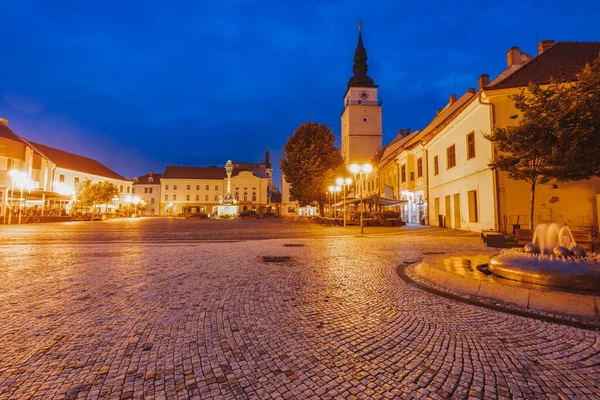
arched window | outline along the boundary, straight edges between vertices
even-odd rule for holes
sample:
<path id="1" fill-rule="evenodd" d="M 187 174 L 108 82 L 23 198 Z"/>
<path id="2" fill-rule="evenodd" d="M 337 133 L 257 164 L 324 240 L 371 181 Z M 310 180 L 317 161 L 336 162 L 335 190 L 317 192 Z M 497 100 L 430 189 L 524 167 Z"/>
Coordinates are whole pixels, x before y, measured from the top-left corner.
<path id="1" fill-rule="evenodd" d="M 239 200 L 239 192 L 236 191 L 235 194 L 235 199 L 238 200 Z"/>
<path id="2" fill-rule="evenodd" d="M 256 199 L 256 192 L 253 192 L 252 195 L 252 201 L 254 201 L 255 203 Z"/>
<path id="3" fill-rule="evenodd" d="M 248 201 L 248 193 L 246 192 L 244 192 L 244 201 Z"/>

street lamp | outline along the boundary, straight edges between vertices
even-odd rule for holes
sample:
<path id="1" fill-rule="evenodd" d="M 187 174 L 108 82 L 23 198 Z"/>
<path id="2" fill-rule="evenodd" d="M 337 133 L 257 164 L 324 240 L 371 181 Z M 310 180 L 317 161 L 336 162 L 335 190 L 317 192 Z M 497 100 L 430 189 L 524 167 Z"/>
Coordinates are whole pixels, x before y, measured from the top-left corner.
<path id="1" fill-rule="evenodd" d="M 140 201 L 140 198 L 138 196 L 134 196 L 132 200 L 132 201 L 134 205 L 134 212 L 133 217 L 136 217 L 137 215 L 137 205 Z"/>
<path id="2" fill-rule="evenodd" d="M 340 177 L 336 179 L 336 184 L 339 186 L 343 186 L 343 226 L 346 227 L 346 192 L 347 186 L 351 184 L 353 179 L 349 178 L 342 178 Z"/>
<path id="3" fill-rule="evenodd" d="M 167 206 L 167 207 L 169 210 L 169 217 L 173 216 L 172 215 L 172 211 L 173 203 L 171 202 L 169 202 Z"/>
<path id="4" fill-rule="evenodd" d="M 8 172 L 11 178 L 11 199 L 10 212 L 8 218 L 8 223 L 10 226 L 11 222 L 11 219 L 13 211 L 14 193 L 14 188 L 16 179 L 17 180 L 20 173 L 21 172 L 16 169 L 12 169 Z"/>
<path id="5" fill-rule="evenodd" d="M 365 180 L 368 179 L 368 174 L 371 173 L 373 168 L 370 164 L 367 163 L 362 165 L 355 164 L 351 164 L 348 168 L 350 172 L 354 174 L 355 186 L 355 192 L 359 191 L 358 190 L 358 183 L 356 178 L 359 174 L 361 182 L 364 174 L 365 176 Z M 363 210 L 360 210 L 360 220 L 361 234 L 364 233 L 363 214 Z M 360 199 L 360 205 L 363 209 L 363 192 L 361 188 Z"/>
<path id="6" fill-rule="evenodd" d="M 133 199 L 132 200 L 132 196 L 128 195 L 129 196 L 126 196 L 124 200 L 127 205 L 127 214 L 129 217 L 130 213 L 130 206 Z"/>
<path id="7" fill-rule="evenodd" d="M 335 200 L 334 199 L 335 204 L 334 204 L 335 209 L 335 216 L 337 219 L 337 206 L 335 205 L 336 203 L 337 205 L 337 193 L 339 193 L 342 189 L 340 185 L 336 185 L 335 188 L 334 196 Z"/>

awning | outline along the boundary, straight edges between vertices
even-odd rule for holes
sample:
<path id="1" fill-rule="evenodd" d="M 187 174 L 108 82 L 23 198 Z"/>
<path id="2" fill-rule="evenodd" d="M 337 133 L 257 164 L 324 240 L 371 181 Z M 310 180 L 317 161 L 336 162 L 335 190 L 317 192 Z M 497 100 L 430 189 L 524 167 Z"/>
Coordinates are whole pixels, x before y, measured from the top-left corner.
<path id="1" fill-rule="evenodd" d="M 366 204 L 372 204 L 384 206 L 388 207 L 397 206 L 408 202 L 408 200 L 392 199 L 374 195 L 362 198 L 362 202 Z M 357 204 L 361 202 L 361 198 L 346 198 L 345 201 L 346 205 L 351 204 Z M 334 207 L 338 207 L 343 205 L 345 203 L 342 201 L 337 203 L 333 204 Z"/>

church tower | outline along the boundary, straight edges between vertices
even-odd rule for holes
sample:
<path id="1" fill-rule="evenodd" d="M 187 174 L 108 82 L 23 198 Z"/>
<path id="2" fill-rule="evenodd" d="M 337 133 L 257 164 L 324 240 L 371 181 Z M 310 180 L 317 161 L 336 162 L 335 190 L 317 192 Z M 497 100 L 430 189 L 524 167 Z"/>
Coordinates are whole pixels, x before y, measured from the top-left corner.
<path id="1" fill-rule="evenodd" d="M 378 87 L 367 74 L 367 57 L 362 38 L 362 23 L 359 23 L 359 31 L 358 42 L 354 57 L 353 75 L 348 82 L 347 89 L 344 95 L 344 110 L 342 114 L 342 155 L 346 164 L 357 163 L 361 164 L 369 161 L 382 147 L 382 114 L 381 101 L 378 97 Z"/>

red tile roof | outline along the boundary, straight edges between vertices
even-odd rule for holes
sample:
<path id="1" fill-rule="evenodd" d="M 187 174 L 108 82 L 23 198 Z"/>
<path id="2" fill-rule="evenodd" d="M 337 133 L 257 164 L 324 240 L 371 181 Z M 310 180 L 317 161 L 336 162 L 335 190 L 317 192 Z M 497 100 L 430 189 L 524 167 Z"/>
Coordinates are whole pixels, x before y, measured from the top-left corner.
<path id="1" fill-rule="evenodd" d="M 155 184 L 159 185 L 160 183 L 161 178 L 164 174 L 154 173 L 150 173 L 138 177 L 134 179 L 134 186 L 135 184 L 139 184 L 148 185 Z M 151 175 L 153 179 L 151 183 L 149 180 Z"/>
<path id="2" fill-rule="evenodd" d="M 224 167 L 211 166 L 207 167 L 187 166 L 167 166 L 162 176 L 163 179 L 224 179 L 227 175 Z M 252 172 L 247 169 L 234 169 L 231 176 L 237 176 L 240 172 L 245 171 Z"/>
<path id="3" fill-rule="evenodd" d="M 29 142 L 32 146 L 60 168 L 87 173 L 107 178 L 122 180 L 128 180 L 96 160 L 81 156 L 34 142 Z"/>
<path id="4" fill-rule="evenodd" d="M 27 142 L 24 140 L 10 129 L 8 126 L 1 122 L 0 123 L 0 137 L 8 138 L 8 139 L 16 141 L 23 143 Z"/>
<path id="5" fill-rule="evenodd" d="M 586 64 L 590 64 L 600 56 L 600 42 L 558 42 L 547 50 L 530 61 L 504 79 L 485 88 L 485 90 L 490 90 L 521 87 L 527 86 L 532 83 L 539 84 L 548 84 L 553 79 L 560 81 L 574 81 L 577 73 L 581 71 Z"/>

